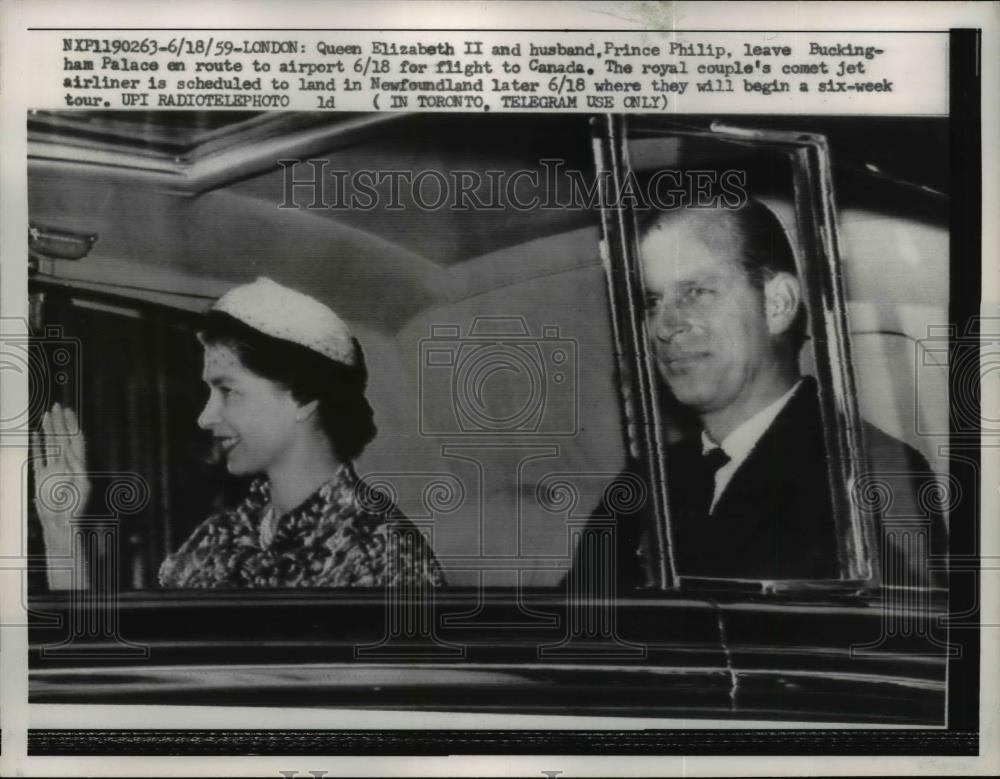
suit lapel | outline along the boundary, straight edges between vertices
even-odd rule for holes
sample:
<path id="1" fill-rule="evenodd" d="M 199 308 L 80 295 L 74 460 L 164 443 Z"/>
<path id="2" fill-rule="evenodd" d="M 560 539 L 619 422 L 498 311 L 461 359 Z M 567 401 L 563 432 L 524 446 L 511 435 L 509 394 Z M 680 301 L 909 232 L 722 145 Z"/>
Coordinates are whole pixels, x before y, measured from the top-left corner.
<path id="1" fill-rule="evenodd" d="M 793 481 L 801 468 L 817 458 L 825 455 L 815 381 L 810 377 L 805 377 L 799 387 L 733 475 L 719 499 L 714 515 L 722 517 L 753 507 L 746 506 L 747 496 L 755 495 L 767 502 L 783 500 L 781 494 L 766 495 L 765 486 L 786 481 Z"/>

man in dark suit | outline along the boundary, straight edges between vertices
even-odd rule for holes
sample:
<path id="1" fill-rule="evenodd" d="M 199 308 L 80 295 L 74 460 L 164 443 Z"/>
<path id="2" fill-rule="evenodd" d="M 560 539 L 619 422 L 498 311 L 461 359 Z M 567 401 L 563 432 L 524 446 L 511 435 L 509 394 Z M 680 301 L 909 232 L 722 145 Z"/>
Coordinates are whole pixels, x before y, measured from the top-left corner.
<path id="1" fill-rule="evenodd" d="M 668 492 L 677 550 L 676 561 L 680 575 L 764 579 L 787 578 L 837 578 L 836 542 L 823 436 L 815 381 L 807 378 L 793 388 L 766 429 L 752 431 L 742 439 L 726 437 L 717 449 L 706 436 L 683 440 L 667 449 Z M 712 456 L 720 463 L 713 474 Z M 762 433 L 756 441 L 749 440 L 758 432 Z"/>
<path id="2" fill-rule="evenodd" d="M 671 396 L 699 419 L 701 431 L 668 447 L 665 456 L 674 563 L 680 576 L 761 579 L 835 579 L 841 577 L 827 450 L 816 381 L 799 373 L 798 356 L 806 335 L 807 321 L 793 253 L 782 225 L 768 208 L 753 200 L 739 210 L 695 209 L 653 213 L 640 221 L 640 251 L 646 300 L 646 330 L 657 373 Z M 922 478 L 932 478 L 925 460 L 911 448 L 867 424 L 864 431 L 874 470 L 914 476 L 901 499 L 912 502 Z M 631 587 L 641 580 L 636 559 L 637 535 L 647 516 L 645 507 L 632 516 L 619 517 L 618 584 Z M 898 568 L 926 567 L 924 555 L 908 553 Z M 913 569 L 908 580 L 926 573 Z M 596 514 L 609 514 L 604 504 Z"/>

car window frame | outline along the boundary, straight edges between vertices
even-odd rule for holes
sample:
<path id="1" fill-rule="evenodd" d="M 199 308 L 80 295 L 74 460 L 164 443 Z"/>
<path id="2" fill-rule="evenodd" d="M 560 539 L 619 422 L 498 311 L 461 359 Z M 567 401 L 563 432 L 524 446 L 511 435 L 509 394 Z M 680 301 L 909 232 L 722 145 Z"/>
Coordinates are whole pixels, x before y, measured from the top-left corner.
<path id="1" fill-rule="evenodd" d="M 689 587 L 733 587 L 768 592 L 794 591 L 877 590 L 882 582 L 877 540 L 877 518 L 849 497 L 858 477 L 868 471 L 851 354 L 846 295 L 839 248 L 833 180 L 826 137 L 818 133 L 750 129 L 714 122 L 703 125 L 669 119 L 609 114 L 591 121 L 597 180 L 601 193 L 601 258 L 605 270 L 613 333 L 621 385 L 621 399 L 628 453 L 640 463 L 649 488 L 654 527 L 642 534 L 645 585 L 665 591 Z M 757 580 L 680 576 L 677 571 L 673 548 L 673 532 L 666 501 L 665 445 L 656 397 L 655 370 L 646 340 L 636 212 L 629 197 L 621 197 L 630 170 L 629 139 L 633 133 L 707 139 L 778 152 L 790 156 L 798 242 L 796 260 L 804 291 L 815 358 L 821 414 L 829 458 L 840 579 L 804 579 Z"/>

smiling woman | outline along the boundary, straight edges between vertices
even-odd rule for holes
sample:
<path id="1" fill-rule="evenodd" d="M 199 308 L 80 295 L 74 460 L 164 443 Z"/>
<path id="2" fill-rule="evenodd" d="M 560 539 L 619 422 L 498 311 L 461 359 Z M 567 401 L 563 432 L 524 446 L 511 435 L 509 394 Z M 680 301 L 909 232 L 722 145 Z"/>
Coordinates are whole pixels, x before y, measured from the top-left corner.
<path id="1" fill-rule="evenodd" d="M 368 377 L 360 345 L 337 314 L 316 300 L 264 278 L 233 289 L 214 304 L 198 337 L 204 346 L 203 378 L 210 392 L 197 424 L 210 432 L 232 475 L 255 477 L 245 499 L 236 507 L 213 514 L 160 566 L 159 581 L 166 587 L 239 587 L 380 586 L 404 582 L 439 585 L 444 581 L 435 557 L 423 539 L 384 495 L 367 487 L 356 475 L 351 462 L 375 436 L 372 410 L 364 394 Z M 53 474 L 69 473 L 85 504 L 90 490 L 82 432 L 69 437 L 76 442 L 63 455 L 38 461 L 35 484 L 51 484 Z M 53 502 L 40 494 L 36 502 L 50 560 L 65 555 L 69 515 L 52 509 Z M 45 416 L 44 433 L 58 438 L 76 427 L 74 413 L 57 406 Z M 45 450 L 44 437 L 39 437 L 37 449 Z M 50 584 L 60 586 L 58 578 L 50 574 Z"/>

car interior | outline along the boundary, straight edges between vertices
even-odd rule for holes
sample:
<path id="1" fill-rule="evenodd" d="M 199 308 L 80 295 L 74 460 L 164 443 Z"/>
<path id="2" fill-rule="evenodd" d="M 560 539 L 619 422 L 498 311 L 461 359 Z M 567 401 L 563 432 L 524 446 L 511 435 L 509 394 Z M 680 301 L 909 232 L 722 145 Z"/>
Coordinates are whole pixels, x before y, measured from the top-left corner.
<path id="1" fill-rule="evenodd" d="M 404 190 L 395 209 L 389 180 L 377 184 L 379 207 L 344 207 L 334 171 L 471 171 L 487 182 L 489 171 L 528 171 L 519 191 L 528 200 L 535 179 L 551 194 L 552 159 L 592 180 L 595 168 L 591 127 L 583 114 L 510 116 L 273 114 L 161 112 L 37 112 L 29 116 L 29 215 L 33 230 L 30 285 L 33 318 L 49 340 L 78 343 L 68 382 L 48 377 L 50 397 L 78 408 L 94 473 L 136 473 L 150 486 L 148 502 L 121 520 L 119 572 L 124 589 L 155 589 L 158 564 L 208 515 L 239 495 L 244 485 L 226 475 L 194 421 L 204 401 L 197 315 L 231 286 L 265 276 L 320 298 L 350 323 L 365 352 L 378 434 L 356 464 L 359 475 L 390 493 L 402 512 L 426 532 L 452 586 L 460 587 L 559 587 L 572 560 L 571 531 L 585 523 L 611 480 L 624 469 L 629 446 L 601 246 L 601 209 L 557 207 L 423 208 Z M 862 417 L 920 451 L 943 476 L 948 426 L 948 367 L 939 324 L 948 322 L 947 196 L 939 163 L 893 155 L 903 135 L 934 149 L 944 131 L 931 120 L 887 122 L 866 144 L 845 120 L 817 118 L 802 130 L 828 135 L 834 172 L 836 212 L 857 401 Z M 664 166 L 686 171 L 745 169 L 750 191 L 775 211 L 793 237 L 798 229 L 790 162 L 746 145 L 666 136 L 628 139 L 629 163 L 639 176 Z M 664 400 L 670 435 L 680 435 L 687 421 Z M 805 372 L 816 371 L 809 341 L 800 358 Z M 757 128 L 782 124 L 768 117 L 746 117 Z"/>

